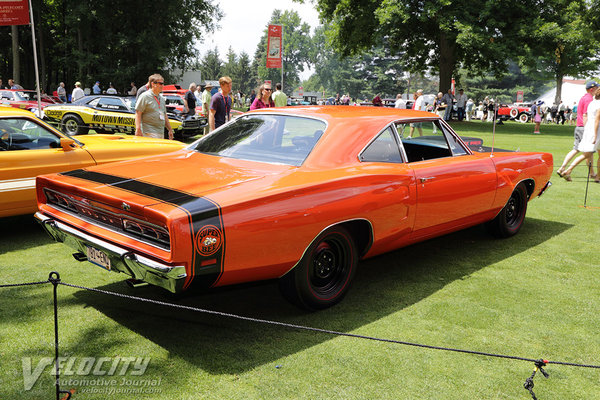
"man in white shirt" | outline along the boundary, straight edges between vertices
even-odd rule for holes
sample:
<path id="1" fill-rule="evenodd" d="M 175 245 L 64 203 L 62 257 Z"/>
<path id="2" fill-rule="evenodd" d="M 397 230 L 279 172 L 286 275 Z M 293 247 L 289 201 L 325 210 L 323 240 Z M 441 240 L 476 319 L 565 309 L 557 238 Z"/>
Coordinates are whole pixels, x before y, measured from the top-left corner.
<path id="1" fill-rule="evenodd" d="M 402 98 L 401 94 L 397 94 L 395 104 L 395 108 L 404 109 L 406 109 L 406 101 L 402 99 Z"/>
<path id="2" fill-rule="evenodd" d="M 81 98 L 82 98 L 86 95 L 81 87 L 81 84 L 78 80 L 75 84 L 75 88 L 72 92 L 71 98 L 71 102 L 74 102 Z"/>
<path id="3" fill-rule="evenodd" d="M 420 89 L 416 91 L 417 98 L 414 104 L 414 110 L 421 111 L 425 111 L 425 107 L 423 95 L 423 91 L 424 90 Z M 419 136 L 423 136 L 422 127 L 422 122 L 417 122 L 415 123 L 410 123 L 410 129 L 409 138 L 411 138 L 414 132 L 415 128 L 419 131 Z"/>
<path id="4" fill-rule="evenodd" d="M 465 110 L 467 99 L 467 97 L 462 88 L 459 91 L 459 93 L 457 97 L 456 95 L 457 115 L 458 121 L 462 121 L 465 117 Z"/>

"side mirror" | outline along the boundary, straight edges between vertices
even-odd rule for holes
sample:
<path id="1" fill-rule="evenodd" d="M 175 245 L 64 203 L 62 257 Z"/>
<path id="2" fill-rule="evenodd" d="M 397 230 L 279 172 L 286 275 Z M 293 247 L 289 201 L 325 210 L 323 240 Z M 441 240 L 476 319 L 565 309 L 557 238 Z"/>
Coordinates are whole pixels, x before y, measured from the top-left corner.
<path id="1" fill-rule="evenodd" d="M 74 150 L 74 148 L 75 140 L 68 138 L 62 137 L 60 140 L 60 145 L 64 151 L 70 151 Z"/>

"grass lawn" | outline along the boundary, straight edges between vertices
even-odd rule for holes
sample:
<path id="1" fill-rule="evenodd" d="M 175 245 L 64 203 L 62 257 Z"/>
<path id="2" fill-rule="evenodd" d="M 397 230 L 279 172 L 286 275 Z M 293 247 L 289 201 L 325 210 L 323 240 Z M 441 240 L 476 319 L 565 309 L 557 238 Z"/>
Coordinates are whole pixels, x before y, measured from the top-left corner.
<path id="1" fill-rule="evenodd" d="M 570 184 L 554 175 L 552 187 L 545 195 L 530 202 L 525 225 L 517 236 L 504 240 L 491 239 L 482 227 L 475 227 L 361 262 L 351 291 L 339 305 L 324 311 L 307 314 L 284 301 L 275 282 L 229 288 L 173 300 L 151 286 L 131 290 L 123 282 L 124 277 L 72 259 L 70 248 L 50 240 L 30 216 L 0 219 L 0 284 L 45 280 L 50 271 L 58 271 L 65 282 L 219 311 L 363 335 L 442 346 L 585 364 L 600 364 L 598 236 L 600 221 L 600 184 L 589 183 L 588 208 L 583 208 L 587 170 L 577 167 Z M 62 389 L 76 388 L 75 399 L 531 399 L 523 384 L 534 368 L 531 363 L 438 351 L 295 330 L 186 311 L 173 310 L 68 287 L 59 286 L 60 356 L 76 357 L 76 368 L 88 357 L 138 357 L 151 358 L 144 374 L 138 377 L 129 371 L 123 376 L 66 376 L 62 378 L 117 380 L 109 388 L 117 393 L 85 393 L 107 389 L 90 383 L 65 385 Z M 31 390 L 24 391 L 23 360 L 31 359 L 32 370 L 43 357 L 54 357 L 52 285 L 0 289 L 0 399 L 54 399 L 54 379 L 48 366 Z M 542 125 L 542 135 L 532 135 L 533 124 L 508 123 L 497 127 L 495 143 L 498 148 L 553 152 L 556 169 L 572 146 L 573 126 Z M 600 370 L 549 365 L 550 379 L 536 374 L 534 390 L 539 399 L 588 399 L 599 398 Z M 478 122 L 453 123 L 459 135 L 483 138 L 486 145 L 492 144 L 491 124 Z M 140 387 L 142 380 L 156 382 L 143 393 L 118 393 Z"/>

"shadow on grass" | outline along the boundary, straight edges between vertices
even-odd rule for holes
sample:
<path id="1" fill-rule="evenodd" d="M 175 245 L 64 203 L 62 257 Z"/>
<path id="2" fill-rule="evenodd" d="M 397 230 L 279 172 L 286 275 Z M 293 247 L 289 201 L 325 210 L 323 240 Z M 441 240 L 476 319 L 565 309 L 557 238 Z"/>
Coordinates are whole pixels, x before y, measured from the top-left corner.
<path id="1" fill-rule="evenodd" d="M 111 291 L 245 316 L 346 332 L 354 330 L 418 302 L 458 279 L 463 279 L 474 272 L 536 246 L 570 228 L 569 224 L 528 218 L 519 235 L 510 239 L 496 240 L 485 234 L 480 226 L 414 245 L 361 262 L 351 290 L 344 300 L 335 307 L 320 312 L 306 313 L 287 303 L 280 295 L 276 282 L 231 287 L 192 294 L 178 300 L 166 298 L 157 288 L 147 287 L 131 290 L 121 283 L 110 284 L 97 288 Z M 320 333 L 312 333 L 213 315 L 164 307 L 152 304 L 129 300 L 78 289 L 71 305 L 79 302 L 94 308 L 124 327 L 140 335 L 186 361 L 210 373 L 240 373 L 329 340 L 332 336 Z M 89 348 L 97 348 L 93 340 L 106 341 L 106 337 L 86 337 Z M 72 289 L 61 287 L 63 293 Z"/>
<path id="2" fill-rule="evenodd" d="M 0 218 L 0 254 L 10 251 L 24 250 L 29 248 L 54 242 L 43 230 L 43 229 L 36 221 L 33 215 L 24 215 L 22 216 Z"/>

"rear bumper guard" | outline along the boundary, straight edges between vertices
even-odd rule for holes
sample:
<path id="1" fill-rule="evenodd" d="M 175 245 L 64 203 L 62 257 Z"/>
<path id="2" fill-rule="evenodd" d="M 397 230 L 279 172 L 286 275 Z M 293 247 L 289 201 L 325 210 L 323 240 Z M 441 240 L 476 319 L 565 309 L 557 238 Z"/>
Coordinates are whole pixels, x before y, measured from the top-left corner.
<path id="1" fill-rule="evenodd" d="M 62 242 L 81 253 L 86 254 L 86 247 L 92 247 L 105 253 L 110 260 L 111 270 L 124 273 L 135 279 L 144 281 L 153 285 L 159 286 L 174 293 L 181 292 L 187 274 L 184 266 L 175 266 L 163 264 L 101 239 L 94 237 L 68 225 L 37 212 L 35 217 L 49 235 L 57 242 Z"/>

